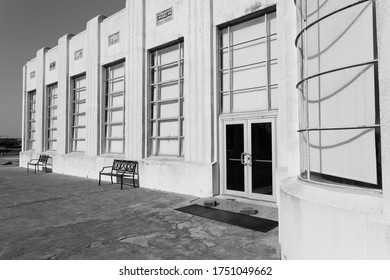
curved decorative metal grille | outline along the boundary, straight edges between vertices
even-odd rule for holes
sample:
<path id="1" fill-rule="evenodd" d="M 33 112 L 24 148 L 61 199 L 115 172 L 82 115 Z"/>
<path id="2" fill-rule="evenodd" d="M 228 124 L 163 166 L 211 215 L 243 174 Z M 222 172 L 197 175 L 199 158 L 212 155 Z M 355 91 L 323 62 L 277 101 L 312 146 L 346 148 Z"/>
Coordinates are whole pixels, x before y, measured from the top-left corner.
<path id="1" fill-rule="evenodd" d="M 298 51 L 299 63 L 299 79 L 297 86 L 300 102 L 300 119 L 299 128 L 301 151 L 301 178 L 306 180 L 327 183 L 345 184 L 375 188 L 381 188 L 380 137 L 380 131 L 376 39 L 375 0 L 296 0 L 296 4 L 299 30 L 295 42 Z"/>

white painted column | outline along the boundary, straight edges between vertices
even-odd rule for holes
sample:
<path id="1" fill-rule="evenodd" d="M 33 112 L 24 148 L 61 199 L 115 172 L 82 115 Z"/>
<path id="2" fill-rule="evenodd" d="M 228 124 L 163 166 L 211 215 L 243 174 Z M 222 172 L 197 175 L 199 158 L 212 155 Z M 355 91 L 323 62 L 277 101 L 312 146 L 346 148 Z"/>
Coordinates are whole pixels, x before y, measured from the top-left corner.
<path id="1" fill-rule="evenodd" d="M 299 140 L 299 135 L 297 131 L 299 127 L 298 101 L 298 93 L 296 89 L 297 79 L 297 66 L 298 64 L 296 55 L 297 51 L 294 44 L 295 38 L 297 34 L 296 23 L 296 9 L 293 1 L 281 1 L 277 8 L 278 30 L 279 51 L 280 75 L 279 92 L 280 96 L 279 101 L 279 113 L 277 133 L 278 137 L 277 158 L 279 160 L 278 167 L 287 168 L 287 176 L 290 177 L 298 176 L 300 171 Z"/>
<path id="2" fill-rule="evenodd" d="M 382 166 L 382 175 L 384 204 L 384 212 L 390 217 L 390 94 L 389 96 L 390 88 L 390 21 L 388 17 L 390 13 L 390 1 L 386 0 L 376 0 L 377 28 L 378 53 L 379 83 L 380 116 L 381 128 L 381 144 Z"/>
<path id="3" fill-rule="evenodd" d="M 212 114 L 213 86 L 212 82 L 213 60 L 212 52 L 214 48 L 212 37 L 212 21 L 211 6 L 212 4 L 210 0 L 189 0 L 188 35 L 187 33 L 184 39 L 184 115 L 185 159 L 190 162 L 205 163 L 210 163 L 213 157 L 212 152 L 213 139 L 212 126 Z"/>
<path id="4" fill-rule="evenodd" d="M 100 108 L 101 93 L 102 88 L 101 73 L 102 72 L 100 58 L 100 25 L 105 17 L 100 15 L 88 21 L 86 33 L 87 42 L 85 51 L 86 59 L 86 91 L 87 93 L 86 98 L 87 102 L 86 115 L 86 120 L 87 124 L 86 131 L 86 154 L 92 156 L 97 156 L 100 152 L 99 152 L 101 140 L 100 133 L 101 129 L 100 116 L 101 111 Z"/>
<path id="5" fill-rule="evenodd" d="M 35 150 L 36 153 L 40 153 L 45 150 L 44 141 L 46 133 L 44 124 L 45 122 L 45 88 L 45 54 L 50 49 L 45 47 L 37 51 L 36 60 L 36 72 L 35 76 L 36 82 L 36 105 L 35 138 L 36 143 Z"/>
<path id="6" fill-rule="evenodd" d="M 132 0 L 126 1 L 127 23 L 126 50 L 126 60 L 125 64 L 126 72 L 125 115 L 126 124 L 125 139 L 125 153 L 126 157 L 133 160 L 137 160 L 142 158 L 144 153 L 143 120 L 144 115 L 145 89 L 145 0 Z"/>
<path id="7" fill-rule="evenodd" d="M 26 124 L 27 108 L 28 97 L 26 87 L 27 89 L 27 68 L 28 70 L 27 64 L 23 66 L 23 67 L 22 96 L 22 151 L 26 151 L 26 147 L 28 135 L 27 126 Z"/>
<path id="8" fill-rule="evenodd" d="M 69 127 L 68 123 L 69 91 L 69 40 L 74 35 L 68 34 L 61 37 L 58 41 L 57 61 L 58 73 L 58 104 L 57 125 L 58 129 L 57 150 L 57 154 L 66 154 L 68 151 L 68 141 Z"/>

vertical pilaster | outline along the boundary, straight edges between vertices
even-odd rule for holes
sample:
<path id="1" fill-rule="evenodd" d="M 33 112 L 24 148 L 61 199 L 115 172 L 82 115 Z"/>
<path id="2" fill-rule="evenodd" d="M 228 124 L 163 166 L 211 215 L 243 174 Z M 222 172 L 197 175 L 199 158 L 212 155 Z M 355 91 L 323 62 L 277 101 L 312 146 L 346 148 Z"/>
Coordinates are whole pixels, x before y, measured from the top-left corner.
<path id="1" fill-rule="evenodd" d="M 36 82 L 36 112 L 35 130 L 36 140 L 35 153 L 42 153 L 45 149 L 45 138 L 46 134 L 45 127 L 45 115 L 46 117 L 45 108 L 45 54 L 49 48 L 43 48 L 37 51 L 36 60 L 36 68 L 35 72 L 36 72 L 35 76 Z"/>
<path id="2" fill-rule="evenodd" d="M 299 136 L 297 132 L 298 128 L 298 94 L 295 86 L 297 82 L 297 74 L 296 70 L 298 64 L 296 55 L 297 51 L 294 44 L 296 34 L 296 9 L 293 1 L 280 1 L 277 10 L 277 17 L 279 25 L 278 35 L 279 45 L 282 46 L 279 50 L 279 59 L 281 75 L 280 74 L 279 105 L 279 116 L 277 134 L 279 139 L 278 152 L 278 167 L 288 167 L 288 177 L 298 176 L 300 171 L 299 156 Z"/>
<path id="3" fill-rule="evenodd" d="M 127 27 L 128 29 L 126 41 L 126 63 L 125 61 L 126 75 L 125 116 L 126 123 L 125 146 L 126 156 L 132 159 L 141 159 L 144 153 L 143 136 L 144 109 L 145 91 L 145 0 L 132 0 L 126 1 L 127 21 Z"/>
<path id="4" fill-rule="evenodd" d="M 188 7 L 188 32 L 184 39 L 184 69 L 184 119 L 185 155 L 186 161 L 202 163 L 210 163 L 212 159 L 212 146 L 213 142 L 212 125 L 212 102 L 213 96 L 212 73 L 213 61 L 212 52 L 213 48 L 212 31 L 212 2 L 209 0 L 189 0 Z"/>
<path id="5" fill-rule="evenodd" d="M 58 129 L 57 150 L 57 154 L 63 154 L 67 153 L 68 147 L 68 135 L 69 131 L 68 127 L 68 108 L 69 104 L 68 100 L 69 92 L 69 40 L 74 35 L 68 34 L 61 37 L 58 41 L 57 63 L 58 71 L 58 107 L 57 121 Z"/>
<path id="6" fill-rule="evenodd" d="M 100 132 L 100 111 L 101 89 L 101 76 L 100 47 L 100 25 L 105 17 L 103 16 L 98 16 L 87 22 L 86 38 L 87 36 L 86 52 L 86 74 L 87 72 L 86 81 L 87 100 L 86 117 L 87 125 L 86 132 L 87 136 L 86 143 L 86 154 L 92 156 L 98 156 L 101 141 Z"/>
<path id="7" fill-rule="evenodd" d="M 26 118 L 27 114 L 26 109 L 27 111 L 27 105 L 26 107 L 28 100 L 27 91 L 26 86 L 27 88 L 27 79 L 26 81 L 27 75 L 27 64 L 23 66 L 23 73 L 22 92 L 22 151 L 26 151 L 27 150 L 27 146 L 26 146 L 28 134 L 26 124 Z"/>
<path id="8" fill-rule="evenodd" d="M 390 1 L 384 0 L 373 1 L 376 5 L 377 40 L 378 55 L 379 89 L 380 112 L 381 132 L 381 145 L 382 167 L 382 178 L 384 202 L 384 212 L 388 215 L 390 215 L 390 109 L 389 111 L 390 105 L 390 51 L 389 53 L 390 45 L 390 22 L 388 18 L 390 11 Z"/>

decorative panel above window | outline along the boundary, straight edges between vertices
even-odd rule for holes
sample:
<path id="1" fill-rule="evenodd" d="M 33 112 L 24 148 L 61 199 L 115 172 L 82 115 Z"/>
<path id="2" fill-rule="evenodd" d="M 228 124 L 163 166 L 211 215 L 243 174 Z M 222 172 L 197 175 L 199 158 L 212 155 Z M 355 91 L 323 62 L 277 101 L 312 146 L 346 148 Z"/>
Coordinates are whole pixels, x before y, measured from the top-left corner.
<path id="1" fill-rule="evenodd" d="M 222 108 L 222 113 L 231 113 L 251 111 L 264 111 L 278 109 L 278 76 L 279 72 L 277 35 L 276 12 L 270 12 L 256 18 L 240 23 L 227 26 L 220 30 L 220 89 Z"/>
<path id="2" fill-rule="evenodd" d="M 375 31 L 375 14 L 373 1 L 330 0 L 324 1 L 297 0 L 298 22 L 301 29 L 296 39 L 296 44 L 300 61 L 298 89 L 300 104 L 300 111 L 301 177 L 308 180 L 329 183 L 335 183 L 376 188 L 381 188 L 380 137 L 380 129 L 377 66 Z"/>

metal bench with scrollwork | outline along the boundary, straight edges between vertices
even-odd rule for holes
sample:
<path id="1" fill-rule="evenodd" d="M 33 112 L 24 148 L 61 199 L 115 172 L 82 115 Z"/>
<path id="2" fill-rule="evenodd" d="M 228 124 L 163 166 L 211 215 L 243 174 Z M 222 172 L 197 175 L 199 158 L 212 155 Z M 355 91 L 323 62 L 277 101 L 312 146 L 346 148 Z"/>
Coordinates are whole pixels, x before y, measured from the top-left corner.
<path id="1" fill-rule="evenodd" d="M 122 160 L 114 160 L 112 166 L 105 166 L 99 173 L 99 186 L 101 183 L 101 175 L 110 176 L 112 185 L 113 183 L 113 177 L 120 178 L 121 189 L 123 189 L 123 183 L 125 178 L 129 178 L 132 179 L 133 185 L 135 187 L 139 187 L 135 184 L 136 178 L 134 177 L 137 177 L 138 182 L 139 180 L 138 169 L 138 162 L 136 161 Z M 107 171 L 104 170 L 107 169 Z"/>
<path id="2" fill-rule="evenodd" d="M 27 172 L 29 172 L 29 165 L 34 166 L 34 173 L 36 173 L 37 167 L 39 172 L 39 166 L 41 166 L 43 172 L 43 167 L 47 173 L 47 166 L 50 165 L 49 160 L 52 158 L 48 155 L 41 154 L 39 157 L 39 159 L 31 159 L 27 164 Z"/>

